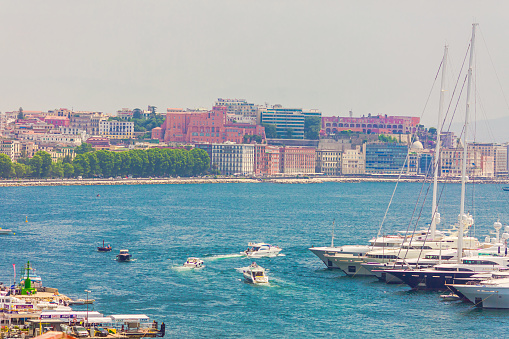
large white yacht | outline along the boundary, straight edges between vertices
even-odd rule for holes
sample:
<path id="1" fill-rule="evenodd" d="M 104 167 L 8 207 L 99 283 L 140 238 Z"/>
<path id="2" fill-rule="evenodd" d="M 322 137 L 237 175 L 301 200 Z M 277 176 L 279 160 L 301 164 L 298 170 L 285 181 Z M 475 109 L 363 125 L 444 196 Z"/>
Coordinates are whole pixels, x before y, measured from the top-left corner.
<path id="1" fill-rule="evenodd" d="M 467 299 L 477 307 L 501 309 L 509 309 L 509 273 L 507 271 L 495 273 L 490 278 L 482 281 L 464 284 L 456 284 L 448 285 L 446 286 L 460 296 Z"/>

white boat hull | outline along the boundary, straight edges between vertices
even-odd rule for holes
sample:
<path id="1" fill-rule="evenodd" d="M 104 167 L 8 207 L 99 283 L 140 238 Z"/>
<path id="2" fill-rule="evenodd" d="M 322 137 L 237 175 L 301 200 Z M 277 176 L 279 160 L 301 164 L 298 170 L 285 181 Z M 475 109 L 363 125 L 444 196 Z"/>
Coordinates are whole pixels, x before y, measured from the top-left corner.
<path id="1" fill-rule="evenodd" d="M 454 285 L 454 287 L 473 303 L 477 307 L 497 309 L 509 309 L 509 286 L 499 287 L 501 286 L 471 285 Z"/>

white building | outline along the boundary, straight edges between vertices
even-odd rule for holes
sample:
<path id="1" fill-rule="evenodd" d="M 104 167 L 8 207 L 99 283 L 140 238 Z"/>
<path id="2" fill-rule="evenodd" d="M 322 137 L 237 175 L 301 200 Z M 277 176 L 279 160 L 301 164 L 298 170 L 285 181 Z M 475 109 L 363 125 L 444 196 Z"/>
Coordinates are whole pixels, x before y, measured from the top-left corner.
<path id="1" fill-rule="evenodd" d="M 345 149 L 342 155 L 341 169 L 343 175 L 361 174 L 365 174 L 365 169 L 366 159 L 365 154 L 361 147 L 357 145 L 355 149 Z"/>
<path id="2" fill-rule="evenodd" d="M 103 120 L 99 122 L 99 135 L 107 137 L 111 139 L 128 139 L 133 138 L 134 134 L 134 122 L 117 121 L 113 120 L 111 121 Z"/>
<path id="3" fill-rule="evenodd" d="M 16 161 L 19 159 L 20 155 L 21 144 L 19 141 L 15 140 L 0 140 L 0 153 L 4 154 L 10 157 L 11 161 Z"/>
<path id="4" fill-rule="evenodd" d="M 318 150 L 317 148 L 316 153 L 316 172 L 331 176 L 337 176 L 341 174 L 341 166 L 342 152 L 338 150 Z"/>
<path id="5" fill-rule="evenodd" d="M 232 175 L 236 174 L 245 175 L 249 175 L 254 174 L 254 162 L 255 146 L 251 144 L 234 144 L 227 143 L 223 144 L 212 144 L 212 156 L 211 163 L 217 165 L 220 172 L 224 175 Z"/>
<path id="6" fill-rule="evenodd" d="M 219 98 L 214 105 L 219 106 L 225 106 L 227 109 L 227 121 L 230 122 L 253 124 L 255 125 L 257 120 L 257 112 L 258 106 L 252 103 L 248 103 L 245 99 L 225 99 Z"/>

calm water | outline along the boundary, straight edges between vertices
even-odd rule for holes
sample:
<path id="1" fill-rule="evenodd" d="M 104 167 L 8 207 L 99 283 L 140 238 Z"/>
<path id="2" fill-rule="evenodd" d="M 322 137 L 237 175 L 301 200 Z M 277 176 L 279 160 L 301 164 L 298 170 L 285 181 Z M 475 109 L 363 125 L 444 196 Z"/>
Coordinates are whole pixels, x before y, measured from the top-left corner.
<path id="1" fill-rule="evenodd" d="M 440 302 L 438 293 L 409 291 L 408 287 L 382 284 L 370 278 L 349 278 L 336 271 L 328 271 L 307 247 L 330 244 L 331 222 L 336 219 L 336 244 L 363 244 L 376 234 L 394 188 L 392 183 L 372 183 L 350 184 L 329 183 L 302 185 L 259 184 L 233 184 L 0 188 L 1 227 L 14 229 L 17 235 L 0 237 L 0 282 L 12 282 L 12 263 L 20 267 L 30 259 L 45 285 L 58 288 L 61 293 L 77 298 L 86 298 L 85 289 L 93 291 L 89 296 L 97 301 L 93 309 L 105 314 L 142 313 L 167 324 L 167 337 L 234 337 L 257 338 L 265 336 L 286 337 L 437 337 L 449 338 L 502 337 L 509 335 L 509 311 L 478 310 L 469 304 Z M 509 192 L 502 192 L 499 185 L 478 185 L 468 191 L 468 208 L 476 217 L 475 235 L 482 239 L 493 229 L 491 225 L 499 218 L 503 224 L 509 223 Z M 422 211 L 416 201 L 421 193 L 421 202 L 427 189 L 419 184 L 400 184 L 384 226 L 384 233 L 404 230 L 418 219 L 422 227 L 430 219 L 429 196 Z M 271 281 L 270 286 L 253 286 L 242 282 L 242 275 L 236 269 L 250 264 L 250 260 L 234 256 L 246 248 L 248 241 L 261 241 L 281 245 L 285 256 L 256 261 L 268 270 Z M 441 200 L 442 228 L 452 222 L 459 211 L 459 185 L 449 185 L 443 192 Z M 178 268 L 190 255 L 204 258 L 206 268 L 195 271 L 184 271 Z M 128 248 L 137 261 L 119 264 L 114 258 L 120 248 Z M 98 253 L 95 248 L 104 240 L 113 246 L 112 253 Z"/>

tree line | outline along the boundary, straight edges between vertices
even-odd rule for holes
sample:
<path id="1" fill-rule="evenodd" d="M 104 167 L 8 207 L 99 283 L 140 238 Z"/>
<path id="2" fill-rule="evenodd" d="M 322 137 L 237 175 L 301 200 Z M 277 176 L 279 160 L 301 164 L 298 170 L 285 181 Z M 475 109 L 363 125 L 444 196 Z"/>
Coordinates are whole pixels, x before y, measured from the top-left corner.
<path id="1" fill-rule="evenodd" d="M 207 153 L 203 150 L 195 148 L 190 150 L 184 149 L 163 149 L 154 148 L 147 150 L 132 150 L 120 152 L 114 152 L 105 150 L 89 151 L 79 154 L 72 160 L 68 156 L 60 159 L 56 162 L 52 162 L 51 155 L 44 151 L 39 151 L 31 158 L 22 158 L 14 163 L 6 154 L 0 154 L 0 177 L 5 178 L 71 178 L 81 176 L 86 178 L 126 176 L 131 175 L 135 177 L 164 176 L 182 176 L 187 177 L 205 174 L 209 170 L 210 159 Z M 90 147 L 77 148 L 78 152 L 89 149 Z"/>

